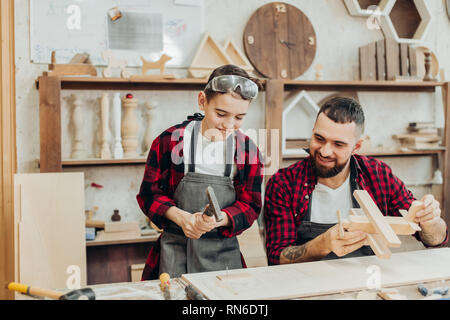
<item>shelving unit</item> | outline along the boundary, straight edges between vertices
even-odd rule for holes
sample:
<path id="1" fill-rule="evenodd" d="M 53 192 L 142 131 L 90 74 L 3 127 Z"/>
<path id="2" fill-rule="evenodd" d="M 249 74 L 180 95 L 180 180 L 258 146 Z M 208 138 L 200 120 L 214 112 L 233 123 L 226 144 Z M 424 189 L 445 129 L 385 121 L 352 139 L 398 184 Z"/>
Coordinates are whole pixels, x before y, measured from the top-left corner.
<path id="1" fill-rule="evenodd" d="M 450 191 L 450 171 L 449 167 L 450 159 L 449 149 L 450 141 L 450 112 L 446 112 L 450 106 L 450 82 L 442 82 L 376 81 L 313 81 L 291 80 L 274 79 L 265 81 L 266 99 L 266 129 L 268 133 L 267 144 L 267 155 L 271 157 L 271 166 L 279 167 L 283 160 L 301 159 L 306 156 L 300 155 L 295 155 L 283 156 L 280 149 L 278 153 L 279 158 L 276 158 L 271 146 L 271 129 L 275 129 L 282 130 L 282 116 L 284 100 L 284 92 L 294 90 L 325 91 L 358 91 L 381 92 L 423 92 L 434 93 L 437 86 L 442 88 L 444 98 L 445 120 L 445 127 L 443 140 L 444 150 L 432 150 L 401 152 L 372 152 L 367 155 L 378 157 L 430 156 L 437 155 L 443 159 L 443 195 L 447 195 Z M 450 224 L 450 212 L 446 213 L 446 209 L 450 210 L 450 196 L 444 197 L 441 205 L 443 218 L 449 226 Z M 282 145 L 282 135 L 278 134 L 278 146 Z"/>
<path id="2" fill-rule="evenodd" d="M 185 91 L 202 90 L 206 84 L 206 79 L 141 80 L 134 80 L 118 78 L 83 77 L 60 77 L 48 76 L 45 72 L 35 83 L 39 91 L 40 115 L 40 172 L 61 172 L 64 167 L 145 164 L 145 159 L 102 160 L 98 159 L 62 161 L 61 156 L 61 90 L 180 90 Z M 311 81 L 274 79 L 262 81 L 265 91 L 267 142 L 267 155 L 272 155 L 270 129 L 282 130 L 282 115 L 285 91 L 299 90 L 320 91 L 359 91 L 382 92 L 424 92 L 433 93 L 437 87 L 442 87 L 445 101 L 445 111 L 450 107 L 450 83 L 437 82 L 355 81 Z M 435 155 L 442 156 L 444 181 L 443 190 L 444 195 L 450 191 L 450 171 L 447 167 L 450 160 L 449 150 L 450 140 L 450 113 L 446 112 L 444 140 L 445 150 L 433 150 L 398 152 L 370 152 L 369 156 L 384 157 L 424 156 Z M 445 214 L 445 208 L 450 208 L 450 197 L 445 197 L 442 204 L 444 220 L 450 225 L 450 213 Z M 277 157 L 274 165 L 278 167 L 283 158 L 280 149 Z M 283 159 L 301 159 L 303 155 L 290 155 Z M 278 147 L 281 148 L 281 135 Z"/>
<path id="3" fill-rule="evenodd" d="M 419 156 L 434 155 L 438 154 L 442 154 L 445 150 L 426 150 L 416 151 L 410 150 L 412 151 L 375 151 L 363 153 L 361 153 L 362 155 L 376 157 L 398 157 Z M 283 156 L 283 160 L 292 159 L 302 159 L 307 157 L 307 155 L 305 154 L 294 154 L 292 155 L 285 155 Z"/>

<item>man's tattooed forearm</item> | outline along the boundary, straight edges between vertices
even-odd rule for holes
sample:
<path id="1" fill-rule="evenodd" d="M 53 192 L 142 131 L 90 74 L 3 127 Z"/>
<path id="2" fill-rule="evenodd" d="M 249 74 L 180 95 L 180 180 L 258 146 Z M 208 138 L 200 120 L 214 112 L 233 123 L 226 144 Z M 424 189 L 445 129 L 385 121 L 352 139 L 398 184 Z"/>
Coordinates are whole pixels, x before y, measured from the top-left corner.
<path id="1" fill-rule="evenodd" d="M 295 262 L 299 260 L 306 252 L 306 244 L 303 245 L 288 247 L 283 250 L 282 254 L 285 258 L 291 262 Z"/>

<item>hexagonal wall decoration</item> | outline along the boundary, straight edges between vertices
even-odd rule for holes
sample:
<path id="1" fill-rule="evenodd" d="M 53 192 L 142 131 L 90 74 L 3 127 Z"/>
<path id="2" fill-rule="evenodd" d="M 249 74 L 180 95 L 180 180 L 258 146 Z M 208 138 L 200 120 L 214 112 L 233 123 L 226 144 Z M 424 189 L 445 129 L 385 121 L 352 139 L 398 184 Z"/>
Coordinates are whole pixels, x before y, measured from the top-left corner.
<path id="1" fill-rule="evenodd" d="M 305 154 L 306 152 L 300 148 L 286 148 L 286 138 L 288 138 L 288 134 L 295 132 L 296 138 L 310 138 L 311 136 L 312 128 L 319 109 L 318 105 L 311 99 L 305 90 L 303 90 L 289 101 L 287 107 L 284 108 L 282 116 L 282 155 L 295 154 Z M 288 114 L 293 112 L 297 107 L 302 114 L 295 118 L 295 129 L 289 126 L 288 119 L 293 119 L 293 117 L 288 118 Z"/>
<path id="2" fill-rule="evenodd" d="M 393 38 L 399 43 L 407 43 L 411 44 L 420 43 L 424 38 L 430 26 L 432 16 L 426 2 L 428 0 L 389 0 L 386 6 L 386 14 L 380 16 L 381 26 L 382 30 L 386 38 Z"/>
<path id="3" fill-rule="evenodd" d="M 385 14 L 385 13 L 389 0 L 343 0 L 351 16 L 355 16 L 366 17 L 370 16 L 375 13 L 371 8 L 371 6 L 378 6 L 381 15 Z"/>

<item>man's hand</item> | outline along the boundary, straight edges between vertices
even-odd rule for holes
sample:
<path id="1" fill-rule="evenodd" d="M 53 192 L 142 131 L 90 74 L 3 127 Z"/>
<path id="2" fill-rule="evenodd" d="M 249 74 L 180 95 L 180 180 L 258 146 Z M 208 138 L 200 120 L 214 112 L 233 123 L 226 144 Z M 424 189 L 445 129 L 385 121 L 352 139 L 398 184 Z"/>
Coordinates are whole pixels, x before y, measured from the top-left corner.
<path id="1" fill-rule="evenodd" d="M 280 264 L 294 263 L 316 261 L 321 259 L 326 256 L 331 252 L 333 252 L 340 257 L 345 255 L 358 249 L 364 245 L 368 245 L 367 235 L 365 232 L 359 231 L 351 232 L 345 231 L 345 227 L 348 225 L 348 221 L 343 221 L 342 225 L 344 228 L 344 234 L 343 238 L 339 238 L 339 225 L 337 224 L 326 231 L 317 237 L 309 241 L 302 245 L 294 246 L 290 246 L 283 249 L 280 255 Z"/>
<path id="2" fill-rule="evenodd" d="M 432 223 L 436 223 L 440 218 L 441 213 L 440 204 L 431 194 L 427 194 L 422 197 L 421 201 L 423 202 L 424 208 L 416 212 L 415 222 L 418 223 L 422 227 L 428 224 Z"/>
<path id="3" fill-rule="evenodd" d="M 344 235 L 341 239 L 339 236 L 339 226 L 338 224 L 327 230 L 324 234 L 325 243 L 326 247 L 326 251 L 330 252 L 334 252 L 338 257 L 344 256 L 360 248 L 364 245 L 368 245 L 367 233 L 360 231 L 345 231 L 345 228 L 348 222 L 342 222 L 342 226 L 344 227 Z"/>
<path id="4" fill-rule="evenodd" d="M 446 234 L 446 226 L 445 222 L 441 218 L 441 213 L 440 206 L 439 202 L 435 199 L 433 195 L 429 194 L 423 196 L 421 200 L 424 205 L 423 209 L 416 212 L 415 222 L 419 223 L 420 228 L 423 230 L 419 232 L 421 238 L 424 243 L 430 246 L 435 246 L 440 244 L 444 241 Z"/>

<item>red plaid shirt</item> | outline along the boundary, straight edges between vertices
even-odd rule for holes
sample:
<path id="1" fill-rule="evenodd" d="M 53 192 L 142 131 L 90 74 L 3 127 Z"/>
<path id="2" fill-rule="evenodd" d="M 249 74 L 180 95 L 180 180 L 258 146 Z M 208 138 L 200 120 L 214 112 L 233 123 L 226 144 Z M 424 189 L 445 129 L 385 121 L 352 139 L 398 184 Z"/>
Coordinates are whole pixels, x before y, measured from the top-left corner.
<path id="1" fill-rule="evenodd" d="M 266 245 L 269 264 L 279 264 L 280 256 L 283 249 L 289 246 L 297 245 L 297 229 L 301 224 L 310 204 L 311 195 L 317 183 L 317 178 L 311 165 L 311 156 L 286 168 L 280 169 L 268 182 L 265 193 L 264 215 L 266 230 Z M 366 190 L 374 200 L 383 215 L 400 216 L 399 209 L 408 209 L 415 198 L 400 179 L 393 174 L 391 168 L 382 161 L 369 157 L 358 155 L 354 155 L 352 160 L 353 166 L 356 170 L 356 182 L 359 188 Z M 448 241 L 448 229 L 446 237 L 441 246 L 445 246 Z M 415 237 L 420 240 L 419 234 L 415 233 Z"/>
<path id="2" fill-rule="evenodd" d="M 153 141 L 146 163 L 144 177 L 137 198 L 138 203 L 141 209 L 157 227 L 164 229 L 166 220 L 163 215 L 171 206 L 175 206 L 173 195 L 179 183 L 184 176 L 183 143 L 184 129 L 192 119 L 166 130 Z M 220 227 L 219 231 L 223 237 L 232 237 L 238 235 L 251 226 L 259 215 L 262 207 L 261 198 L 261 187 L 263 176 L 263 166 L 260 152 L 254 143 L 240 131 L 236 131 L 235 139 L 236 143 L 236 150 L 234 159 L 237 169 L 237 173 L 233 180 L 237 200 L 230 206 L 222 209 L 230 218 L 232 225 L 228 227 Z M 159 256 L 159 241 L 151 251 L 147 260 L 147 265 L 144 271 L 143 280 L 156 277 L 153 272 L 158 272 Z M 197 120 L 201 119 L 193 117 Z"/>

